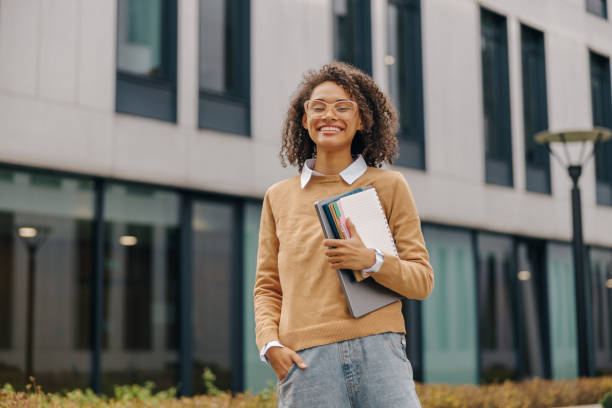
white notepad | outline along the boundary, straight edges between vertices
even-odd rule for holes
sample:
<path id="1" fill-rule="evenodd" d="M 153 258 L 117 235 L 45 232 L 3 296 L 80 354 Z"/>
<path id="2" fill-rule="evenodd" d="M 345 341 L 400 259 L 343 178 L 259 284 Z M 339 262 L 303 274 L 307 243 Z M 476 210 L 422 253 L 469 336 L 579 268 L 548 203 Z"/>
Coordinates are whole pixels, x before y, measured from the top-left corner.
<path id="1" fill-rule="evenodd" d="M 374 188 L 368 188 L 360 192 L 347 196 L 341 198 L 338 202 L 343 216 L 349 218 L 354 225 L 365 246 L 369 248 L 376 248 L 382 252 L 398 256 L 397 250 L 382 206 L 376 191 Z"/>

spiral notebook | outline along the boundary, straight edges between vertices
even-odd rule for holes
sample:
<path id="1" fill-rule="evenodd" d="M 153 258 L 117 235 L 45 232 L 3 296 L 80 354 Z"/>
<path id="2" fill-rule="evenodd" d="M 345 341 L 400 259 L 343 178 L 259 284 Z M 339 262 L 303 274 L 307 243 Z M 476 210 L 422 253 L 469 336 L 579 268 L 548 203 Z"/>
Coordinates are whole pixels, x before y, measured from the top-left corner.
<path id="1" fill-rule="evenodd" d="M 344 194 L 328 198 L 315 202 L 315 208 L 326 238 L 340 238 L 341 234 L 328 205 L 335 202 L 341 213 L 341 218 L 350 218 L 363 242 L 367 247 L 376 248 L 385 253 L 397 255 L 397 250 L 384 212 L 374 186 L 363 187 Z M 402 299 L 400 295 L 374 281 L 371 277 L 358 282 L 352 270 L 338 270 L 338 275 L 347 301 L 347 305 L 352 316 L 357 318 Z"/>

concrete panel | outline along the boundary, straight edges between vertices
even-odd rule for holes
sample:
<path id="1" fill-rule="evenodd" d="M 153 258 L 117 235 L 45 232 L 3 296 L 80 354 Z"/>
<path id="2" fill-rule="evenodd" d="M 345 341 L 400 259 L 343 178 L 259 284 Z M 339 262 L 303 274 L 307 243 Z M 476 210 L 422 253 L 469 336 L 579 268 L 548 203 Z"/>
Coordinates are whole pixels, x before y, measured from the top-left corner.
<path id="1" fill-rule="evenodd" d="M 100 109 L 109 112 L 115 112 L 115 90 L 116 10 L 116 1 L 78 0 L 79 13 L 78 40 L 78 103 L 86 107 Z"/>
<path id="2" fill-rule="evenodd" d="M 77 57 L 78 28 L 78 0 L 55 0 L 42 2 L 40 61 L 39 79 L 40 83 L 40 97 L 61 102 L 74 103 L 76 99 Z"/>
<path id="3" fill-rule="evenodd" d="M 177 79 L 178 83 L 177 96 L 177 116 L 179 126 L 194 129 L 198 127 L 198 92 L 199 88 L 198 77 L 198 68 L 199 62 L 198 47 L 199 17 L 198 8 L 199 2 L 196 0 L 183 0 L 178 3 L 178 13 L 180 24 L 178 24 L 178 44 L 181 44 L 177 51 Z"/>
<path id="4" fill-rule="evenodd" d="M 133 179 L 164 184 L 183 185 L 186 177 L 186 149 L 185 138 L 175 125 L 163 122 L 130 115 L 117 114 L 114 119 L 113 138 L 113 160 L 112 175 L 120 178 Z"/>
<path id="5" fill-rule="evenodd" d="M 25 1 L 21 0 L 3 0 L 0 6 L 0 88 L 23 94 L 34 95 L 38 93 L 39 50 L 41 25 L 40 17 L 41 9 L 40 0 Z"/>
<path id="6" fill-rule="evenodd" d="M 482 99 L 479 10 L 476 4 L 468 2 L 455 2 L 451 0 L 421 1 L 423 24 L 424 104 L 425 116 L 426 148 L 428 173 L 448 176 L 479 184 L 484 181 L 484 145 L 482 125 Z"/>

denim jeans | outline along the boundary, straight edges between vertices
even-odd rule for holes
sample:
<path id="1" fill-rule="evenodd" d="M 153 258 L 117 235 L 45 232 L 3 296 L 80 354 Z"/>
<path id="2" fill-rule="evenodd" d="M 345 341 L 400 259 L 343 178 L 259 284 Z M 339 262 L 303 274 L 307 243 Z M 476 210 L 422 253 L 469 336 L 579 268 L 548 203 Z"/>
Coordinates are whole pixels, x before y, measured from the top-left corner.
<path id="1" fill-rule="evenodd" d="M 303 370 L 293 365 L 283 380 L 278 382 L 278 408 L 299 408 L 348 407 L 359 408 L 407 408 L 420 407 L 414 384 L 411 364 L 406 357 L 405 348 L 405 338 L 403 334 L 390 332 L 309 348 L 298 352 L 308 367 Z"/>

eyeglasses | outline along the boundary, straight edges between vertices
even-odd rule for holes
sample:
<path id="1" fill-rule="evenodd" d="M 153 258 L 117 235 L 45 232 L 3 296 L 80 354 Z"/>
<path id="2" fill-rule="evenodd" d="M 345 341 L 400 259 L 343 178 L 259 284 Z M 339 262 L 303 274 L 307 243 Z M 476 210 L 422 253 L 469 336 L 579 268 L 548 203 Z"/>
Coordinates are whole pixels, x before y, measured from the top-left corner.
<path id="1" fill-rule="evenodd" d="M 330 104 L 320 100 L 307 100 L 304 104 L 304 108 L 308 116 L 315 118 L 323 117 L 330 106 L 337 117 L 343 119 L 350 119 L 355 113 L 358 107 L 356 102 L 352 101 L 339 101 Z"/>

